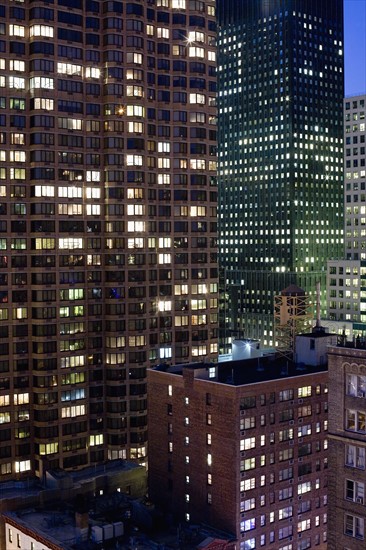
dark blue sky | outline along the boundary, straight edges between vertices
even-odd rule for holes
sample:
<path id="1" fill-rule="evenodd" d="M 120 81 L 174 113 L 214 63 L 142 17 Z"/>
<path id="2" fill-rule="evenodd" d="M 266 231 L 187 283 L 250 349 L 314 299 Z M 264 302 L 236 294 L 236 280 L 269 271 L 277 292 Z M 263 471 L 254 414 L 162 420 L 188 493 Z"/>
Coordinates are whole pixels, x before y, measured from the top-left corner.
<path id="1" fill-rule="evenodd" d="M 349 95 L 366 94 L 366 0 L 344 0 L 345 42 L 345 94 Z"/>

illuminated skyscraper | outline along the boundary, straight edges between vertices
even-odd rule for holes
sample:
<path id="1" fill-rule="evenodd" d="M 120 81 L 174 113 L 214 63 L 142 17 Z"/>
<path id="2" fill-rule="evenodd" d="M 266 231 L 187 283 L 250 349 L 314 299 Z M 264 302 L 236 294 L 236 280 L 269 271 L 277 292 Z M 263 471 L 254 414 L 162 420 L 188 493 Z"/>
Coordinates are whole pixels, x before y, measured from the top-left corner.
<path id="1" fill-rule="evenodd" d="M 113 458 L 146 460 L 146 368 L 157 363 L 182 363 L 201 358 L 215 359 L 217 350 L 216 178 L 216 102 L 215 1 L 162 0 L 128 1 L 68 0 L 39 1 L 0 1 L 0 138 L 1 142 L 0 269 L 0 480 L 23 475 L 42 475 L 45 468 L 76 468 Z"/>
<path id="2" fill-rule="evenodd" d="M 325 306 L 326 260 L 342 255 L 343 199 L 342 187 L 343 97 L 343 0 L 218 0 L 219 178 L 219 212 L 220 256 L 228 308 L 225 312 L 227 327 L 222 341 L 228 343 L 232 335 L 259 338 L 267 345 L 273 345 L 273 296 L 291 284 L 295 284 L 314 296 L 317 281 L 321 282 L 323 315 Z"/>
<path id="3" fill-rule="evenodd" d="M 344 158 L 345 180 L 345 194 L 344 198 L 345 214 L 345 253 L 348 259 L 366 261 L 366 221 L 365 216 L 366 212 L 366 208 L 364 204 L 366 201 L 365 193 L 366 187 L 366 123 L 365 119 L 366 105 L 366 94 L 349 97 L 344 100 L 344 139 L 345 143 Z"/>

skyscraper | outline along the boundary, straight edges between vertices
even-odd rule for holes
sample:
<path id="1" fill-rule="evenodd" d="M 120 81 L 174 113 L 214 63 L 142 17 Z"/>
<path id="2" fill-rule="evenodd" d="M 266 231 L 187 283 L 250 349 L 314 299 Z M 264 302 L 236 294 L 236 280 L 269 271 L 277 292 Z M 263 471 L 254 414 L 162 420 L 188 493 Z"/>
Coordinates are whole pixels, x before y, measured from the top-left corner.
<path id="1" fill-rule="evenodd" d="M 340 333 L 344 331 L 349 336 L 366 336 L 366 305 L 364 301 L 363 281 L 366 275 L 366 146 L 366 135 L 365 112 L 366 94 L 344 98 L 344 173 L 345 177 L 344 192 L 344 226 L 345 244 L 344 257 L 340 260 L 329 260 L 328 265 L 327 298 L 328 302 L 328 317 L 330 326 L 337 326 Z"/>
<path id="2" fill-rule="evenodd" d="M 0 138 L 1 142 L 0 269 L 0 480 L 23 475 L 42 475 L 46 468 L 76 468 L 113 458 L 146 460 L 146 369 L 149 365 L 216 357 L 217 345 L 216 190 L 216 107 L 215 0 L 184 0 L 106 1 L 89 0 L 17 1 L 0 1 Z"/>
<path id="3" fill-rule="evenodd" d="M 321 281 L 323 314 L 325 305 L 326 259 L 340 256 L 342 250 L 342 176 L 343 33 L 343 0 L 218 0 L 218 28 L 219 203 L 220 258 L 228 308 L 225 312 L 226 328 L 223 341 L 227 343 L 232 335 L 259 338 L 267 345 L 273 345 L 273 297 L 290 284 L 296 284 L 311 294 L 315 292 L 316 281 Z"/>
<path id="4" fill-rule="evenodd" d="M 349 97 L 344 100 L 344 135 L 345 148 L 344 153 L 345 187 L 344 203 L 345 207 L 345 248 L 346 258 L 365 261 L 366 259 L 366 217 L 365 195 L 366 185 L 366 122 L 365 118 L 366 106 L 366 93 L 364 95 Z"/>

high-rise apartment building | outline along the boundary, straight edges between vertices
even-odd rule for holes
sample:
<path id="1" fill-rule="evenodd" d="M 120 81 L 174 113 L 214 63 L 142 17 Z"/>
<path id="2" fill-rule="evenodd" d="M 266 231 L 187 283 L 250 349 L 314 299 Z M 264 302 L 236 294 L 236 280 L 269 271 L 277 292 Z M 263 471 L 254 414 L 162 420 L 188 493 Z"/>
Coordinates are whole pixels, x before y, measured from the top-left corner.
<path id="1" fill-rule="evenodd" d="M 272 548 L 279 550 L 304 550 L 310 548 L 326 549 L 327 543 L 327 367 L 312 367 L 296 369 L 294 365 L 265 358 L 248 359 L 214 364 L 201 363 L 148 370 L 149 402 L 149 494 L 155 503 L 159 503 L 179 521 L 196 524 L 201 522 L 232 533 L 237 542 L 237 550 Z M 307 348 L 313 340 L 333 338 L 325 334 L 310 334 L 305 336 Z"/>
<path id="2" fill-rule="evenodd" d="M 218 0 L 218 28 L 219 211 L 220 254 L 227 308 L 225 312 L 226 328 L 223 335 L 223 344 L 229 344 L 231 335 L 260 338 L 264 344 L 274 345 L 273 328 L 273 296 L 292 283 L 314 296 L 317 281 L 321 282 L 322 315 L 325 311 L 326 260 L 331 257 L 339 257 L 342 251 L 343 113 L 343 1 L 311 0 Z"/>
<path id="3" fill-rule="evenodd" d="M 329 349 L 329 474 L 328 494 L 329 498 L 329 547 L 333 550 L 357 550 L 365 547 L 365 511 L 366 463 L 366 352 L 364 343 L 345 343 Z"/>
<path id="4" fill-rule="evenodd" d="M 149 365 L 217 357 L 216 174 L 216 105 L 215 0 L 188 0 L 102 1 L 94 0 L 0 1 L 0 6 L 0 196 L 0 304 L 0 480 L 23 475 L 42 475 L 46 468 L 76 468 L 113 458 L 146 460 L 146 369 Z"/>

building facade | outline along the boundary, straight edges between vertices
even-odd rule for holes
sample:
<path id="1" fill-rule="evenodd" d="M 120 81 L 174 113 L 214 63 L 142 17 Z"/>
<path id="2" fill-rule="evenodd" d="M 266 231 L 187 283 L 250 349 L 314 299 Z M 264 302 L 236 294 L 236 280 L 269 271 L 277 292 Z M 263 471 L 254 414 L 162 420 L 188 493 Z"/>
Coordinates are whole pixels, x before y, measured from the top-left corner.
<path id="1" fill-rule="evenodd" d="M 146 462 L 146 368 L 152 364 L 190 361 L 196 357 L 217 357 L 216 171 L 216 102 L 215 1 L 161 0 L 131 1 L 70 0 L 18 2 L 4 0 L 0 2 L 0 195 L 0 339 L 0 480 L 42 473 L 49 468 L 79 468 L 108 459 L 125 458 Z"/>
<path id="2" fill-rule="evenodd" d="M 291 284 L 295 284 L 314 297 L 317 282 L 321 282 L 322 317 L 325 313 L 326 260 L 331 257 L 337 258 L 342 254 L 343 202 L 342 184 L 343 98 L 343 1 L 339 0 L 330 3 L 325 0 L 274 0 L 258 2 L 254 0 L 218 0 L 218 115 L 219 149 L 218 153 L 220 261 L 223 268 L 222 287 L 226 298 L 223 319 L 222 347 L 225 351 L 232 335 L 249 338 L 260 338 L 264 345 L 275 346 L 273 331 L 273 296 Z"/>
<path id="3" fill-rule="evenodd" d="M 327 270 L 327 319 L 331 322 L 338 321 L 339 330 L 343 332 L 345 324 L 349 324 L 348 336 L 366 336 L 366 326 L 365 280 L 366 272 L 366 138 L 365 104 L 366 95 L 347 97 L 344 101 L 344 172 L 345 177 L 344 192 L 345 249 L 343 258 L 329 260 Z"/>
<path id="4" fill-rule="evenodd" d="M 338 326 L 338 333 L 345 332 L 348 337 L 364 336 L 366 333 L 366 309 L 365 294 L 366 262 L 359 260 L 341 259 L 343 260 L 330 260 L 327 265 L 327 300 L 328 308 L 327 323 L 334 326 Z"/>
<path id="5" fill-rule="evenodd" d="M 365 346 L 356 346 L 352 343 L 351 347 L 344 345 L 330 348 L 328 353 L 329 363 L 329 481 L 328 489 L 329 495 L 329 547 L 335 550 L 357 550 L 365 547 L 365 513 L 366 455 L 366 355 Z"/>
<path id="6" fill-rule="evenodd" d="M 315 547 L 325 549 L 327 541 L 327 371 L 318 367 L 301 370 L 263 358 L 206 365 L 200 364 L 179 367 L 148 369 L 149 402 L 149 496 L 181 521 L 208 524 L 232 533 L 237 541 L 236 549 L 275 548 L 279 550 L 302 550 Z"/>
<path id="7" fill-rule="evenodd" d="M 366 163 L 366 121 L 365 117 L 366 109 L 366 95 L 346 97 L 344 103 L 344 165 L 345 179 L 344 196 L 345 218 L 345 254 L 347 259 L 366 261 Z"/>

